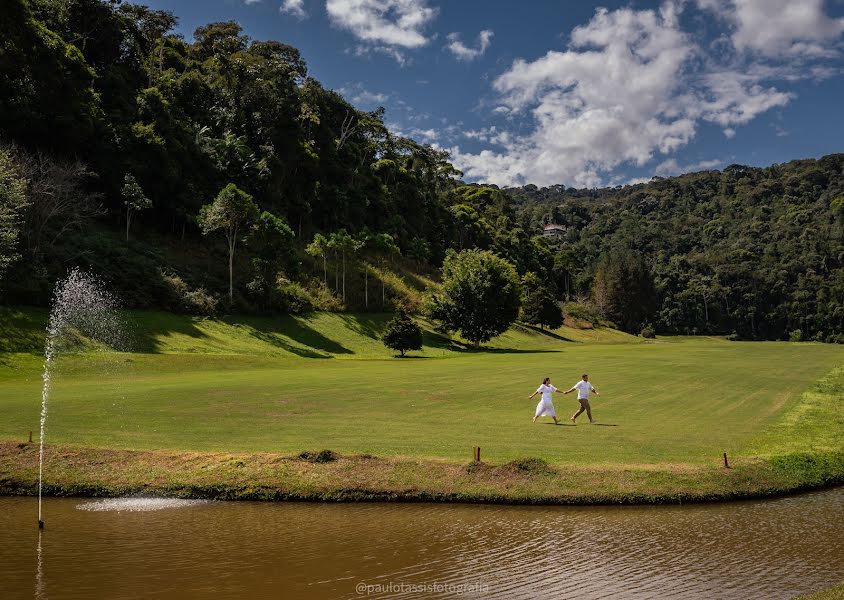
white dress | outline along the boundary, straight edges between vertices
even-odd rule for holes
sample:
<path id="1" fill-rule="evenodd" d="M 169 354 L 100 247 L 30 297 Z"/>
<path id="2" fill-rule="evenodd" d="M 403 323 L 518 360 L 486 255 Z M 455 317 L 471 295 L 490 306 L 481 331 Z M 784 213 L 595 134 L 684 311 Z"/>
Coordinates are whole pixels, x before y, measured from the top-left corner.
<path id="1" fill-rule="evenodd" d="M 555 410 L 552 401 L 552 394 L 558 389 L 554 387 L 555 386 L 542 384 L 537 390 L 537 392 L 541 393 L 541 399 L 537 405 L 535 415 L 536 417 L 545 416 L 555 417 Z"/>

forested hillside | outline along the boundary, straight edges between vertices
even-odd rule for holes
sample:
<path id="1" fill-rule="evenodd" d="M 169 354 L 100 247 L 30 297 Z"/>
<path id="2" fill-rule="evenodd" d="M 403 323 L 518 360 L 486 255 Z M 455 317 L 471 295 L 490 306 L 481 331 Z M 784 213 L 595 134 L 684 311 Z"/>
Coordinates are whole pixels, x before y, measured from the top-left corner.
<path id="1" fill-rule="evenodd" d="M 649 321 L 661 331 L 688 333 L 738 333 L 741 337 L 770 338 L 796 337 L 840 341 L 844 318 L 844 153 L 813 160 L 801 160 L 761 169 L 732 165 L 721 171 L 707 171 L 665 179 L 656 177 L 648 184 L 593 190 L 527 187 L 510 190 L 526 227 L 532 230 L 550 222 L 568 226 L 555 257 L 556 270 L 574 295 L 591 298 L 608 318 L 628 327 Z"/>
<path id="2" fill-rule="evenodd" d="M 347 306 L 365 307 L 368 266 L 390 279 L 383 267 L 403 262 L 412 271 L 439 265 L 449 248 L 482 242 L 497 248 L 524 267 L 532 266 L 530 236 L 514 222 L 503 195 L 489 190 L 477 198 L 475 189 L 462 187 L 446 153 L 390 133 L 384 124 L 384 110 L 363 113 L 310 76 L 299 51 L 280 42 L 250 40 L 235 22 L 213 23 L 197 29 L 191 42 L 171 32 L 178 19 L 174 15 L 123 2 L 96 0 L 7 0 L 0 23 L 0 165 L 6 182 L 4 256 L 21 255 L 6 274 L 3 287 L 6 302 L 47 303 L 54 280 L 75 263 L 96 270 L 133 305 L 204 311 L 227 289 L 227 245 L 219 229 L 204 227 L 197 215 L 230 183 L 253 198 L 261 232 L 248 222 L 239 230 L 234 259 L 233 308 L 240 310 L 286 310 L 325 294 L 278 294 L 278 281 L 303 281 L 309 274 L 333 290 Z M 496 225 L 494 233 L 481 239 L 474 230 L 480 215 Z M 318 232 L 326 235 L 314 247 L 311 258 L 302 251 Z"/>
<path id="3" fill-rule="evenodd" d="M 449 251 L 486 248 L 511 261 L 530 287 L 537 281 L 559 300 L 578 300 L 579 319 L 604 318 L 633 333 L 648 324 L 660 332 L 719 333 L 751 338 L 799 337 L 839 342 L 844 331 L 844 231 L 844 155 L 758 169 L 738 166 L 614 189 L 578 190 L 561 187 L 508 189 L 464 183 L 445 152 L 389 132 L 382 109 L 364 113 L 311 76 L 299 51 L 281 42 L 249 39 L 235 22 L 208 23 L 187 39 L 173 33 L 178 16 L 117 0 L 4 0 L 0 22 L 0 294 L 5 304 L 47 305 L 55 280 L 76 265 L 96 271 L 128 306 L 204 314 L 227 312 L 277 313 L 313 310 L 385 310 L 401 301 L 417 308 Z M 551 222 L 568 227 L 560 239 L 542 237 L 542 226 Z"/>

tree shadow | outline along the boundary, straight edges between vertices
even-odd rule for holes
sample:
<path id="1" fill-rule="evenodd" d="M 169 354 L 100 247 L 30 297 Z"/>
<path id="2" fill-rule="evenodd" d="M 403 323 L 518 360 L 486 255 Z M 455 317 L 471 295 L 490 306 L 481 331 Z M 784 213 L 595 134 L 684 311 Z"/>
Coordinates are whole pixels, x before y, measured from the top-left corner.
<path id="1" fill-rule="evenodd" d="M 518 327 L 549 337 L 556 340 L 561 341 L 573 343 L 580 343 L 576 341 L 553 332 L 553 331 L 544 329 L 528 324 L 523 323 L 519 323 Z"/>
<path id="2" fill-rule="evenodd" d="M 43 309 L 33 309 L 23 310 L 11 307 L 0 307 L 0 346 L 0 352 L 41 354 L 44 350 L 45 338 L 45 332 L 49 318 L 49 312 Z"/>
<path id="3" fill-rule="evenodd" d="M 122 315 L 126 331 L 128 350 L 141 353 L 163 353 L 163 345 L 158 338 L 164 335 L 178 334 L 199 340 L 209 336 L 197 327 L 197 323 L 203 321 L 204 317 L 189 316 L 160 312 L 144 312 L 142 318 L 136 311 L 126 311 Z"/>
<path id="4" fill-rule="evenodd" d="M 354 352 L 337 341 L 327 337 L 311 327 L 307 317 L 286 315 L 274 319 L 258 318 L 249 318 L 237 320 L 233 318 L 223 319 L 227 324 L 245 326 L 249 328 L 249 334 L 265 343 L 304 357 L 319 358 L 330 358 L 330 354 L 353 354 Z M 300 346 L 290 344 L 291 340 Z"/>
<path id="5" fill-rule="evenodd" d="M 467 352 L 473 350 L 470 346 L 435 330 L 423 330 L 423 345 L 433 348 L 444 350 L 448 350 L 456 352 Z"/>
<path id="6" fill-rule="evenodd" d="M 382 335 L 386 325 L 389 315 L 383 313 L 361 314 L 355 314 L 341 313 L 337 315 L 346 325 L 351 330 L 361 335 L 371 339 L 380 341 Z"/>

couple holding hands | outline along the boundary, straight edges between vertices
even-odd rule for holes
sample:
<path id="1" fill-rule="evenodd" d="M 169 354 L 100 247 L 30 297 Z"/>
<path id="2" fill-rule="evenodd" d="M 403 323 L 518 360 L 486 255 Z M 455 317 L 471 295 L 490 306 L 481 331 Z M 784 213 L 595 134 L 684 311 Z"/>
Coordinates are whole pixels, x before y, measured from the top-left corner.
<path id="1" fill-rule="evenodd" d="M 534 398 L 537 394 L 541 394 L 541 399 L 537 406 L 533 422 L 540 416 L 551 416 L 554 420 L 555 424 L 559 424 L 552 401 L 552 396 L 554 392 L 559 392 L 565 394 L 577 391 L 580 408 L 570 419 L 575 424 L 576 418 L 585 411 L 589 419 L 590 423 L 594 422 L 592 418 L 591 409 L 589 402 L 589 393 L 594 391 L 596 395 L 600 396 L 597 390 L 589 381 L 587 374 L 583 374 L 582 379 L 568 390 L 563 392 L 552 385 L 550 377 L 545 378 L 540 386 L 528 399 Z"/>

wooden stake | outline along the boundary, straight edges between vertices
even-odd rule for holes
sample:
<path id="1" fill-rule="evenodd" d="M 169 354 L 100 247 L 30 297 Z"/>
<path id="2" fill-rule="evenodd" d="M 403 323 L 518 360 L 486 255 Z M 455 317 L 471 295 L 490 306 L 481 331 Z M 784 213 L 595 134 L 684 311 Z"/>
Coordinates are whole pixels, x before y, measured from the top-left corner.
<path id="1" fill-rule="evenodd" d="M 730 468 L 728 461 L 727 453 L 725 451 L 723 454 L 724 467 L 728 469 Z"/>
<path id="2" fill-rule="evenodd" d="M 473 447 L 473 458 L 475 462 L 480 462 L 481 451 L 481 447 Z"/>
<path id="3" fill-rule="evenodd" d="M 29 443 L 33 443 L 32 435 L 32 431 L 30 431 L 29 434 Z"/>

